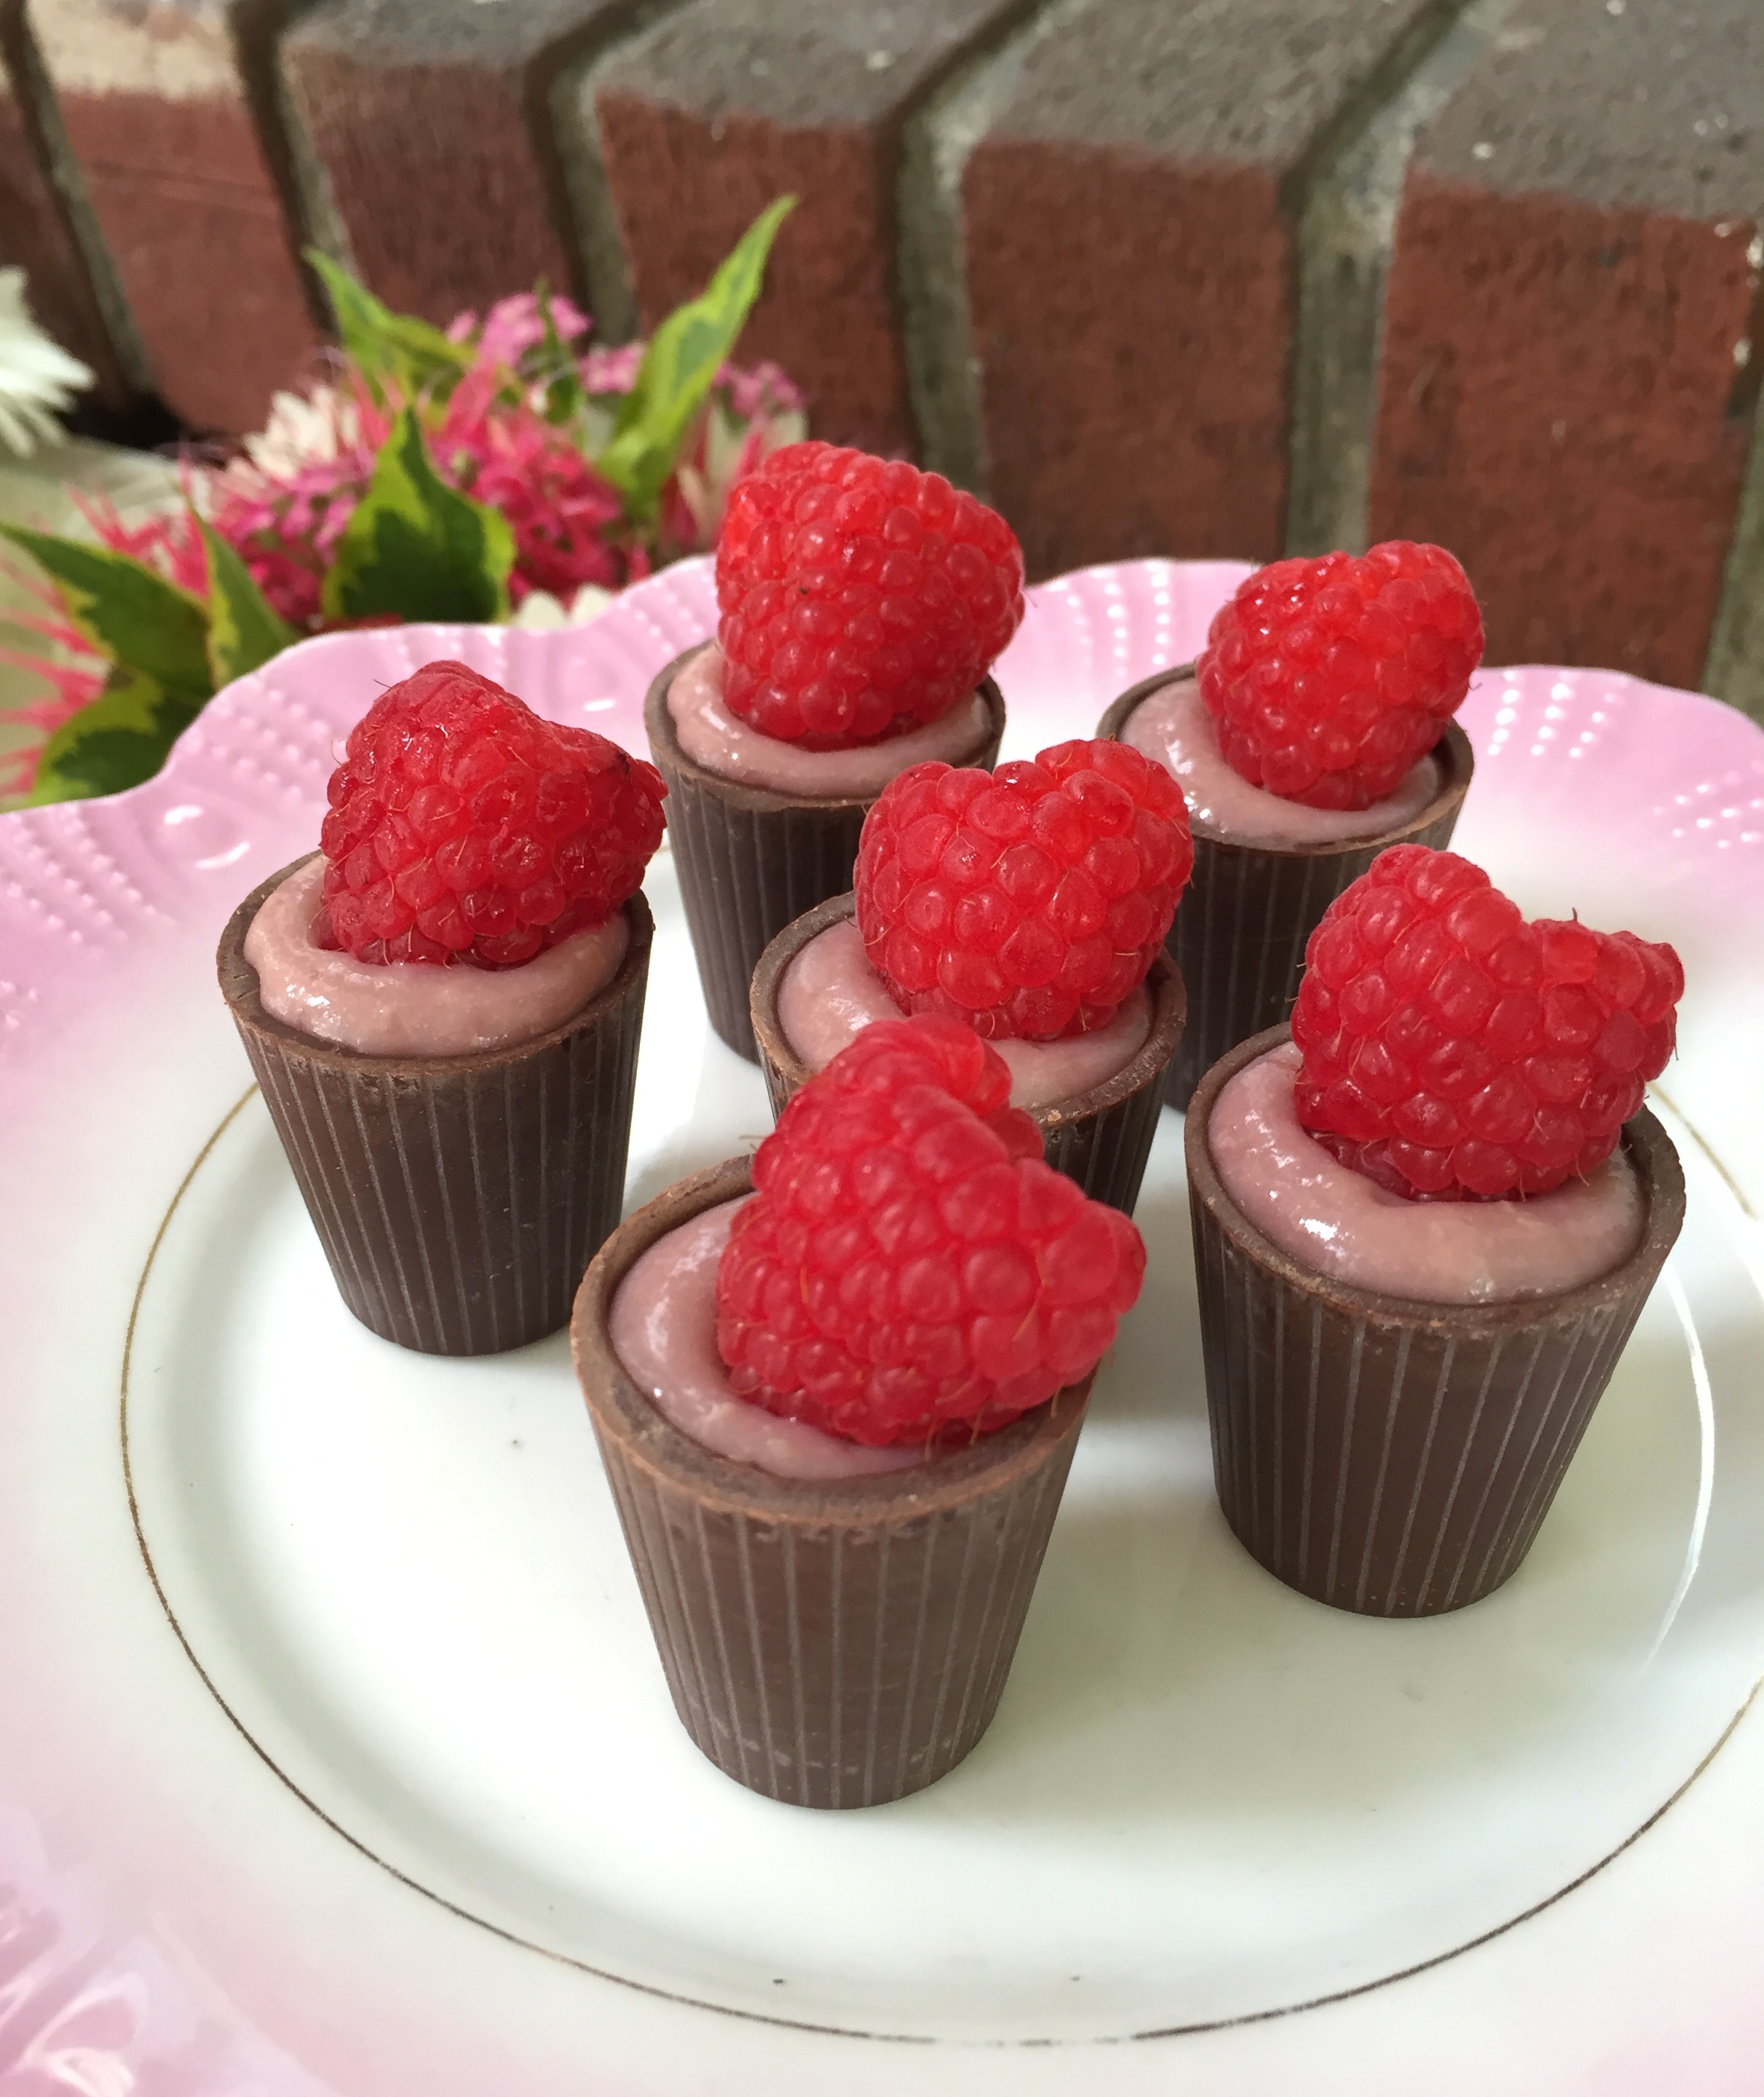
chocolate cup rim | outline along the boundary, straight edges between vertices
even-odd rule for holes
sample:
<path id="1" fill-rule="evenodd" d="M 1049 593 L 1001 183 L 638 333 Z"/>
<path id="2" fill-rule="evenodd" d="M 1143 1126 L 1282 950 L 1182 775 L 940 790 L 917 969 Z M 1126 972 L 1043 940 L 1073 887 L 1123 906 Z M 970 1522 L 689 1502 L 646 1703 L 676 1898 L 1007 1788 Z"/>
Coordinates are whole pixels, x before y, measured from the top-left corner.
<path id="1" fill-rule="evenodd" d="M 262 1005 L 259 974 L 243 952 L 245 936 L 263 903 L 288 877 L 322 854 L 304 854 L 260 883 L 234 910 L 223 930 L 217 951 L 217 969 L 222 993 L 234 1014 L 269 1038 L 322 1065 L 343 1072 L 370 1072 L 392 1079 L 454 1075 L 499 1067 L 510 1060 L 554 1047 L 597 1022 L 645 983 L 653 940 L 654 919 L 641 887 L 622 905 L 631 933 L 624 956 L 612 979 L 586 1004 L 546 1031 L 497 1048 L 443 1056 L 379 1055 L 305 1034 L 270 1013 Z"/>
<path id="2" fill-rule="evenodd" d="M 1039 1109 L 1029 1110 L 1039 1125 L 1051 1131 L 1110 1110 L 1135 1096 L 1159 1077 L 1176 1053 L 1186 1022 L 1186 991 L 1180 970 L 1161 945 L 1145 981 L 1153 990 L 1152 1024 L 1145 1041 L 1122 1068 L 1096 1084 Z M 751 1016 L 755 1038 L 774 1068 L 795 1090 L 814 1075 L 790 1045 L 777 1017 L 777 994 L 790 964 L 813 937 L 856 911 L 854 890 L 821 903 L 787 925 L 769 942 L 754 971 L 750 992 Z"/>
<path id="3" fill-rule="evenodd" d="M 1191 818 L 1191 831 L 1217 851 L 1294 858 L 1326 858 L 1372 850 L 1381 851 L 1411 839 L 1420 831 L 1438 822 L 1449 810 L 1461 804 L 1474 777 L 1474 754 L 1467 736 L 1457 720 L 1450 718 L 1430 754 L 1442 758 L 1444 773 L 1440 788 L 1432 800 L 1411 819 L 1385 831 L 1345 839 L 1285 842 L 1259 842 L 1230 836 Z M 1129 688 L 1111 703 L 1098 722 L 1097 738 L 1119 742 L 1127 720 L 1140 703 L 1168 685 L 1193 677 L 1197 666 L 1192 663 L 1159 672 Z"/>
<path id="4" fill-rule="evenodd" d="M 1054 1447 L 1082 1425 L 1094 1371 L 1008 1425 L 908 1469 L 845 1479 L 803 1480 L 784 1478 L 709 1449 L 677 1428 L 639 1390 L 611 1346 L 609 1312 L 615 1290 L 637 1259 L 663 1236 L 707 1209 L 752 1192 L 751 1157 L 729 1159 L 676 1183 L 625 1219 L 596 1254 L 577 1290 L 570 1323 L 571 1359 L 594 1425 L 617 1442 L 623 1458 L 659 1476 L 675 1489 L 738 1511 L 761 1524 L 800 1530 L 861 1529 L 958 1511 L 989 1491 L 1042 1467 Z"/>
<path id="5" fill-rule="evenodd" d="M 716 641 L 713 636 L 683 650 L 657 673 L 648 688 L 644 703 L 644 724 L 655 760 L 702 790 L 717 795 L 733 807 L 758 816 L 808 808 L 841 812 L 869 808 L 882 790 L 845 797 L 802 795 L 736 781 L 702 766 L 683 752 L 666 699 L 668 688 L 689 660 Z M 989 673 L 975 687 L 987 703 L 987 723 L 973 746 L 975 755 L 997 743 L 1004 733 L 1007 712 L 1002 691 Z"/>
<path id="6" fill-rule="evenodd" d="M 1436 1329 L 1445 1324 L 1480 1336 L 1519 1331 L 1561 1315 L 1574 1316 L 1630 1298 L 1639 1284 L 1649 1289 L 1683 1227 L 1686 1190 L 1678 1152 L 1656 1117 L 1644 1106 L 1622 1127 L 1622 1139 L 1636 1170 L 1646 1206 L 1643 1234 L 1633 1250 L 1613 1268 L 1569 1289 L 1481 1304 L 1406 1298 L 1350 1284 L 1304 1265 L 1280 1247 L 1245 1215 L 1223 1184 L 1213 1162 L 1209 1129 L 1212 1110 L 1225 1084 L 1252 1061 L 1290 1040 L 1290 1027 L 1284 1022 L 1246 1039 L 1213 1063 L 1195 1089 L 1185 1117 L 1184 1152 L 1189 1187 L 1242 1255 L 1345 1317 L 1392 1327 Z"/>

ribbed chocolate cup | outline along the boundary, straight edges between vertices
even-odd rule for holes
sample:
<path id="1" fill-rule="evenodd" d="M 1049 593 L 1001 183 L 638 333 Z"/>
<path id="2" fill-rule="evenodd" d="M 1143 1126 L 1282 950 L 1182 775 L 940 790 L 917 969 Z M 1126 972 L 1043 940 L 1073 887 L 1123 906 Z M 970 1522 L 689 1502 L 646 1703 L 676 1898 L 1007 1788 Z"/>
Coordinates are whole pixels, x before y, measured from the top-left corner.
<path id="1" fill-rule="evenodd" d="M 374 1057 L 321 1041 L 290 1027 L 265 1010 L 243 940 L 259 907 L 292 866 L 255 889 L 228 922 L 217 957 L 221 985 L 345 1304 L 365 1325 L 395 1344 L 426 1353 L 467 1356 L 516 1348 L 562 1327 L 589 1259 L 619 1220 L 653 922 L 641 891 L 624 905 L 631 934 L 626 955 L 611 983 L 575 1016 L 534 1040 L 508 1048 L 447 1057 Z"/>
<path id="2" fill-rule="evenodd" d="M 749 987 L 753 970 L 771 938 L 816 903 L 851 888 L 862 821 L 875 799 L 816 798 L 780 793 L 733 782 L 698 765 L 682 751 L 667 703 L 668 689 L 697 648 L 676 657 L 654 680 L 646 699 L 645 719 L 652 756 L 668 788 L 668 823 L 689 933 L 711 1024 L 720 1039 L 751 1062 L 759 1059 L 750 1019 Z M 988 728 L 957 763 L 987 768 L 996 764 L 1005 722 L 1004 698 L 990 676 L 978 687 L 987 703 Z"/>
<path id="3" fill-rule="evenodd" d="M 1193 825 L 1195 863 L 1166 942 L 1188 990 L 1188 1022 L 1171 1071 L 1167 1103 L 1184 1110 L 1204 1071 L 1237 1043 L 1289 1018 L 1302 975 L 1306 944 L 1331 902 L 1368 869 L 1379 853 L 1398 843 L 1447 847 L 1474 768 L 1471 746 L 1456 722 L 1449 722 L 1435 751 L 1445 775 L 1435 799 L 1408 822 L 1363 840 L 1307 844 L 1246 844 Z M 1098 736 L 1119 741 L 1131 713 L 1154 693 L 1195 674 L 1191 664 L 1159 672 L 1126 691 L 1107 711 L 1098 725 Z"/>
<path id="4" fill-rule="evenodd" d="M 926 1787 L 964 1759 L 991 1723 L 1013 1660 L 1084 1414 L 1090 1378 L 996 1433 L 901 1473 L 830 1481 L 790 1480 L 712 1452 L 675 1429 L 636 1387 L 611 1347 L 607 1320 L 616 1287 L 639 1256 L 670 1229 L 751 1189 L 750 1160 L 737 1159 L 680 1182 L 626 1221 L 589 1267 L 571 1319 L 572 1351 L 674 1705 L 685 1731 L 711 1762 L 746 1787 L 784 1802 L 825 1809 L 878 1805 Z"/>
<path id="5" fill-rule="evenodd" d="M 1132 1215 L 1165 1098 L 1166 1080 L 1183 1035 L 1186 1001 L 1180 973 L 1166 954 L 1158 956 L 1146 983 L 1153 1007 L 1150 1034 L 1135 1056 L 1108 1080 L 1046 1107 L 1031 1110 L 1044 1134 L 1046 1159 L 1094 1198 Z M 754 973 L 751 993 L 751 1023 L 774 1116 L 812 1074 L 792 1048 L 778 1018 L 778 996 L 783 978 L 799 952 L 821 931 L 856 913 L 855 894 L 828 899 L 787 926 L 768 945 Z"/>
<path id="6" fill-rule="evenodd" d="M 1345 1285 L 1294 1262 L 1249 1221 L 1226 1191 L 1213 1165 L 1209 1123 L 1221 1089 L 1238 1070 L 1290 1037 L 1283 1026 L 1241 1044 L 1208 1072 L 1195 1092 L 1186 1124 L 1186 1149 L 1215 1478 L 1220 1504 L 1237 1536 L 1266 1569 L 1301 1592 L 1337 1608 L 1376 1616 L 1423 1616 L 1464 1607 L 1494 1591 L 1516 1571 L 1531 1545 L 1683 1219 L 1684 1185 L 1676 1152 L 1654 1117 L 1644 1110 L 1626 1124 L 1623 1138 L 1643 1190 L 1646 1220 L 1638 1248 L 1614 1270 L 1572 1291 L 1491 1305 L 1423 1303 Z"/>

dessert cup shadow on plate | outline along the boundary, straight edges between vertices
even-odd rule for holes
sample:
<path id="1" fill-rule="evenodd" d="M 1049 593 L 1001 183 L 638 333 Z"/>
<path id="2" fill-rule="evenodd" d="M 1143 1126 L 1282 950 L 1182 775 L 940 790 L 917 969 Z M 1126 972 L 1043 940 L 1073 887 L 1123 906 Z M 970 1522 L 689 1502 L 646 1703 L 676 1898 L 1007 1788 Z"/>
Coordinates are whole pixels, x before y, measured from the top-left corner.
<path id="1" fill-rule="evenodd" d="M 530 1040 L 499 1049 L 441 1057 L 374 1056 L 317 1040 L 284 1024 L 262 1007 L 257 972 L 243 954 L 245 936 L 258 908 L 293 866 L 265 881 L 239 906 L 224 931 L 217 958 L 221 985 L 345 1304 L 359 1320 L 383 1337 L 414 1351 L 449 1355 L 484 1355 L 519 1346 L 562 1328 L 589 1258 L 619 1220 L 653 923 L 641 891 L 626 902 L 629 945 L 614 979 L 573 1017 Z"/>
<path id="2" fill-rule="evenodd" d="M 1183 978 L 1167 954 L 1159 954 L 1146 981 L 1153 1012 L 1148 1040 L 1122 1069 L 1099 1084 L 1031 1113 L 1043 1132 L 1047 1162 L 1078 1183 L 1088 1196 L 1132 1215 L 1166 1096 L 1167 1080 L 1183 1038 L 1186 1007 Z M 812 1073 L 792 1048 L 778 1019 L 778 998 L 784 975 L 802 948 L 831 926 L 856 914 L 854 893 L 831 897 L 788 926 L 769 943 L 754 973 L 751 992 L 752 1026 L 775 1119 Z"/>
<path id="3" fill-rule="evenodd" d="M 1643 1235 L 1635 1251 L 1609 1273 L 1562 1294 L 1491 1304 L 1449 1305 L 1409 1300 L 1346 1285 L 1294 1262 L 1248 1220 L 1225 1189 L 1212 1162 L 1208 1122 L 1222 1088 L 1241 1068 L 1290 1037 L 1283 1026 L 1239 1044 L 1202 1079 L 1187 1121 L 1186 1151 L 1215 1482 L 1224 1514 L 1241 1542 L 1269 1572 L 1312 1599 L 1363 1614 L 1420 1617 L 1464 1607 L 1493 1592 L 1514 1573 L 1529 1550 L 1683 1220 L 1685 1188 L 1676 1152 L 1655 1118 L 1644 1109 L 1622 1132 L 1645 1202 Z"/>
<path id="4" fill-rule="evenodd" d="M 781 1801 L 825 1809 L 881 1804 L 929 1786 L 967 1756 L 991 1723 L 1012 1662 L 1085 1412 L 1090 1377 L 997 1432 L 907 1470 L 831 1481 L 789 1480 L 709 1451 L 667 1421 L 628 1376 L 609 1339 L 609 1311 L 619 1282 L 652 1243 L 705 1209 L 751 1192 L 751 1161 L 742 1158 L 683 1180 L 627 1220 L 595 1259 L 580 1286 L 571 1329 L 574 1358 L 672 1696 L 685 1731 L 712 1763 L 747 1788 Z"/>
<path id="5" fill-rule="evenodd" d="M 816 904 L 851 888 L 862 821 L 878 795 L 854 799 L 797 796 L 738 783 L 698 765 L 682 751 L 667 703 L 668 687 L 698 647 L 676 656 L 653 681 L 646 699 L 645 719 L 652 756 L 668 786 L 667 820 L 689 934 L 711 1024 L 720 1039 L 750 1061 L 758 1060 L 749 1017 L 749 986 L 754 968 L 772 937 Z M 960 763 L 990 768 L 996 761 L 1005 724 L 1005 701 L 994 680 L 987 676 L 978 687 L 987 702 L 989 726 Z"/>
<path id="6" fill-rule="evenodd" d="M 1473 752 L 1461 728 L 1450 721 L 1435 751 L 1445 775 L 1433 801 L 1409 821 L 1368 838 L 1316 843 L 1253 844 L 1232 839 L 1193 824 L 1194 865 L 1166 942 L 1188 989 L 1188 1024 L 1171 1068 L 1167 1102 L 1184 1111 L 1202 1075 L 1231 1047 L 1289 1017 L 1302 976 L 1306 943 L 1330 904 L 1387 848 L 1402 843 L 1442 848 L 1449 845 L 1473 770 Z M 1159 672 L 1128 690 L 1110 706 L 1098 725 L 1098 736 L 1119 741 L 1131 712 L 1154 693 L 1194 674 L 1191 664 Z"/>

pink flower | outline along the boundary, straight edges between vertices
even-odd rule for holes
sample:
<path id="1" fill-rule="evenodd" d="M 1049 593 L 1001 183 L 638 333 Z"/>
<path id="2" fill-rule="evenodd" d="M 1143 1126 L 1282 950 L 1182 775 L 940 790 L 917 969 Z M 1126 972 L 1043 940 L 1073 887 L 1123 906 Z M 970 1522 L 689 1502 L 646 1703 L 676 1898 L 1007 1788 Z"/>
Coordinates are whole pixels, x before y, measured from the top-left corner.
<path id="1" fill-rule="evenodd" d="M 38 635 L 48 647 L 39 652 L 0 649 L 0 661 L 35 672 L 50 687 L 47 695 L 10 712 L 12 720 L 42 730 L 42 741 L 0 756 L 0 795 L 26 795 L 34 786 L 43 748 L 61 726 L 104 691 L 111 667 L 66 615 L 59 593 L 33 569 L 10 571 L 46 608 L 43 614 L 14 613 L 13 623 Z M 102 545 L 142 563 L 178 587 L 205 601 L 208 591 L 207 557 L 196 525 L 187 509 L 155 514 L 137 526 L 128 525 L 109 500 L 70 490 L 72 498 Z"/>
<path id="2" fill-rule="evenodd" d="M 481 363 L 457 383 L 427 441 L 441 479 L 504 514 L 515 537 L 516 562 L 509 587 L 515 606 L 536 588 L 567 598 L 584 582 L 615 589 L 625 580 L 625 556 L 610 536 L 620 520 L 619 497 L 567 436 L 528 406 L 507 399 L 502 368 Z M 348 442 L 326 435 L 323 455 L 271 475 L 250 459 L 236 459 L 208 483 L 215 528 L 239 550 L 270 603 L 297 630 L 312 631 L 320 621 L 322 580 L 338 543 L 371 477 L 374 454 L 390 427 L 388 414 L 358 393 L 348 400 Z"/>
<path id="3" fill-rule="evenodd" d="M 468 375 L 455 389 L 431 447 L 439 472 L 453 485 L 502 514 L 513 531 L 517 557 L 509 589 L 516 607 L 536 588 L 567 601 L 584 583 L 617 589 L 625 580 L 625 561 L 608 537 L 622 516 L 619 495 L 565 436 L 531 411 L 497 401 L 496 374 L 481 370 Z"/>
<path id="4" fill-rule="evenodd" d="M 347 379 L 343 384 L 316 386 L 305 395 L 277 394 L 267 428 L 217 471 L 190 473 L 193 499 L 207 509 L 216 529 L 238 551 L 275 611 L 297 630 L 310 630 L 319 620 L 322 582 L 348 521 L 370 479 L 375 452 L 389 427 L 388 419 Z"/>
<path id="5" fill-rule="evenodd" d="M 629 392 L 634 386 L 646 345 L 639 341 L 614 347 L 595 347 L 580 361 L 579 370 L 584 389 L 591 396 L 622 396 Z"/>
<path id="6" fill-rule="evenodd" d="M 445 331 L 450 340 L 473 344 L 478 362 L 519 371 L 522 358 L 545 341 L 546 332 L 544 315 L 536 293 L 522 293 L 502 299 L 491 306 L 480 325 L 475 311 L 462 312 Z M 548 299 L 552 326 L 560 344 L 567 345 L 590 331 L 593 321 L 564 296 L 554 294 Z"/>
<path id="7" fill-rule="evenodd" d="M 166 580 L 204 602 L 208 588 L 207 556 L 197 525 L 187 506 L 151 515 L 138 526 L 129 526 L 108 498 L 69 489 L 71 499 L 102 544 L 154 569 Z"/>
<path id="8" fill-rule="evenodd" d="M 725 362 L 720 368 L 712 385 L 712 392 L 722 395 L 729 414 L 745 423 L 802 413 L 805 404 L 799 391 L 777 364 L 764 361 L 749 369 Z M 633 389 L 647 344 L 641 341 L 610 348 L 593 348 L 580 361 L 579 369 L 584 391 L 591 396 L 624 395 Z"/>
<path id="9" fill-rule="evenodd" d="M 764 361 L 747 370 L 726 363 L 720 368 L 716 385 L 727 391 L 730 409 L 738 419 L 749 422 L 768 421 L 777 416 L 803 414 L 806 405 L 803 395 L 779 366 L 772 361 Z"/>
<path id="10" fill-rule="evenodd" d="M 85 652 L 84 638 L 69 628 L 29 615 L 14 615 L 14 621 L 64 646 L 70 644 L 82 652 L 80 661 L 63 664 L 41 654 L 14 649 L 0 649 L 0 661 L 31 672 L 45 680 L 51 688 L 50 695 L 26 706 L 9 708 L 9 720 L 42 730 L 42 741 L 0 755 L 0 796 L 24 795 L 33 788 L 44 746 L 63 724 L 101 694 L 107 683 L 108 664 Z"/>
<path id="11" fill-rule="evenodd" d="M 800 394 L 776 365 L 723 366 L 661 499 L 652 547 L 641 549 L 624 521 L 619 496 L 580 450 L 578 436 L 546 421 L 541 401 L 510 398 L 507 374 L 545 339 L 541 307 L 533 293 L 499 300 L 484 317 L 462 313 L 447 330 L 451 339 L 472 344 L 476 360 L 442 408 L 427 410 L 429 448 L 442 479 L 505 514 L 516 540 L 510 594 L 516 608 L 536 589 L 568 600 L 584 583 L 615 589 L 646 571 L 655 554 L 665 558 L 712 546 L 733 484 L 770 450 L 803 434 Z M 272 606 L 299 632 L 321 625 L 322 583 L 338 543 L 371 477 L 374 456 L 389 427 L 390 414 L 346 372 L 339 383 L 277 397 L 267 428 L 203 484 L 216 529 L 237 549 Z M 641 343 L 589 349 L 578 365 L 585 391 L 611 405 L 634 385 L 646 347 Z M 577 343 L 592 324 L 569 300 L 553 296 L 549 305 L 559 340 Z"/>

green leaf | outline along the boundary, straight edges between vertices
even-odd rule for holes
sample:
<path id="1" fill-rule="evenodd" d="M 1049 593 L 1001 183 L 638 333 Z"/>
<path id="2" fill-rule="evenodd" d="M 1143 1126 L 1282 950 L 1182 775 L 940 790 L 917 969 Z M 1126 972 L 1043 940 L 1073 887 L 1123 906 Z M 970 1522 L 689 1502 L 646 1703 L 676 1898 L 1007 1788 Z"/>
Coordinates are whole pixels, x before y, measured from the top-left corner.
<path id="1" fill-rule="evenodd" d="M 170 694 L 143 673 L 121 672 L 106 691 L 61 725 L 44 746 L 29 801 L 33 805 L 119 792 L 148 779 L 160 769 L 176 738 L 200 712 L 202 702 Z"/>
<path id="2" fill-rule="evenodd" d="M 512 532 L 501 514 L 449 488 L 435 472 L 414 412 L 408 407 L 400 412 L 375 462 L 370 486 L 344 529 L 322 589 L 323 610 L 330 618 L 357 618 L 391 613 L 405 620 L 488 622 L 506 618 L 509 608 L 507 580 L 515 555 Z"/>
<path id="3" fill-rule="evenodd" d="M 101 654 L 143 675 L 168 694 L 199 704 L 214 690 L 207 652 L 208 615 L 199 602 L 138 560 L 106 548 L 10 525 L 0 525 L 0 535 L 32 556 L 55 584 L 69 618 Z"/>
<path id="4" fill-rule="evenodd" d="M 443 400 L 474 361 L 470 346 L 452 341 L 440 330 L 415 317 L 395 313 L 364 287 L 348 271 L 317 249 L 308 248 L 305 257 L 322 279 L 330 300 L 342 347 L 361 373 L 377 401 L 383 399 L 387 383 L 401 400 L 410 401 L 422 396 Z"/>
<path id="5" fill-rule="evenodd" d="M 761 286 L 766 261 L 778 226 L 797 200 L 792 195 L 778 198 L 752 225 L 716 272 L 703 296 L 675 309 L 652 336 L 633 387 L 624 401 L 612 440 L 595 462 L 597 471 L 620 490 L 628 518 L 642 523 L 652 516 L 684 437 L 724 359 L 733 349 Z"/>
<path id="6" fill-rule="evenodd" d="M 300 637 L 269 605 L 239 554 L 199 516 L 196 520 L 207 551 L 210 580 L 208 650 L 215 689 L 258 668 Z"/>

